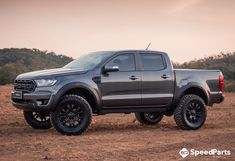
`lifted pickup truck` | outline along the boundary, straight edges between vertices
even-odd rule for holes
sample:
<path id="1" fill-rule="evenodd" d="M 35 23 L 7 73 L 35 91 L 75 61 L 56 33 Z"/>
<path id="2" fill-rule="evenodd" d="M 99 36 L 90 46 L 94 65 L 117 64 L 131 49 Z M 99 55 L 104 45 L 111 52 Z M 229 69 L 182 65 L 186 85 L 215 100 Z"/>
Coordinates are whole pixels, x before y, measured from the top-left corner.
<path id="1" fill-rule="evenodd" d="M 13 106 L 24 110 L 24 116 L 27 123 L 34 128 L 41 128 L 45 129 L 53 127 L 60 133 L 68 135 L 78 135 L 85 131 L 91 123 L 92 115 L 98 115 L 110 113 L 129 113 L 134 112 L 137 119 L 140 123 L 150 125 L 159 123 L 164 116 L 174 116 L 175 121 L 179 128 L 186 130 L 194 130 L 199 128 L 204 124 L 207 114 L 206 106 L 211 106 L 215 103 L 221 103 L 223 99 L 224 78 L 221 71 L 217 70 L 187 70 L 173 69 L 172 64 L 167 54 L 163 52 L 140 50 L 128 50 L 124 51 L 110 51 L 90 53 L 75 60 L 61 68 L 31 72 L 19 75 L 14 82 L 14 89 L 12 93 Z"/>

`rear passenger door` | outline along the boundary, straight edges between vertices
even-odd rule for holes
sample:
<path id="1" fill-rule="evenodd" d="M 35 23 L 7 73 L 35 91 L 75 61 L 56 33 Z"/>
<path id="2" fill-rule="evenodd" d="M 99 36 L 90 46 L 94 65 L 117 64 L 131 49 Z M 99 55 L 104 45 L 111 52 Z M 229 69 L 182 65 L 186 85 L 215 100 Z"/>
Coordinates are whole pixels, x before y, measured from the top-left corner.
<path id="1" fill-rule="evenodd" d="M 152 53 L 144 52 L 146 53 L 139 53 L 138 56 L 140 65 L 142 82 L 141 81 L 142 91 L 142 105 L 151 105 L 162 106 L 166 106 L 170 105 L 173 98 L 174 83 L 173 78 L 173 74 L 172 69 L 168 68 L 165 60 L 163 55 L 162 54 Z"/>

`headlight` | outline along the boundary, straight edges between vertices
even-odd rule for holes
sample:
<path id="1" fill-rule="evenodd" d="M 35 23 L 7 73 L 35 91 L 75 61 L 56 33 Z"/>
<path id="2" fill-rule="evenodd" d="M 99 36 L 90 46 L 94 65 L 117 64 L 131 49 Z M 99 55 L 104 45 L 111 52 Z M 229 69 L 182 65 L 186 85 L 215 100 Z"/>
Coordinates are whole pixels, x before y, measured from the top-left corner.
<path id="1" fill-rule="evenodd" d="M 37 86 L 37 87 L 41 87 L 52 86 L 58 81 L 54 79 L 40 79 L 38 80 L 33 80 L 36 82 Z"/>

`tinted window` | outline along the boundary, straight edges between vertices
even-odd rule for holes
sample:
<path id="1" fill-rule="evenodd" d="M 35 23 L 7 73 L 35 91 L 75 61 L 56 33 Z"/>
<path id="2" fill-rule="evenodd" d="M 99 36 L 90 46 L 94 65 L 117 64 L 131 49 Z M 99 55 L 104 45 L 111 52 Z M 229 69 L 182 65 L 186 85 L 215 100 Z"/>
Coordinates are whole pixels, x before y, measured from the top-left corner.
<path id="1" fill-rule="evenodd" d="M 120 55 L 114 58 L 109 62 L 106 64 L 111 65 L 118 65 L 119 67 L 119 71 L 135 71 L 135 64 L 134 55 L 132 54 L 123 54 L 121 55 Z"/>
<path id="2" fill-rule="evenodd" d="M 165 66 L 164 65 L 163 59 L 161 55 L 155 54 L 140 54 L 141 61 L 143 66 L 143 70 L 160 70 L 164 69 Z"/>

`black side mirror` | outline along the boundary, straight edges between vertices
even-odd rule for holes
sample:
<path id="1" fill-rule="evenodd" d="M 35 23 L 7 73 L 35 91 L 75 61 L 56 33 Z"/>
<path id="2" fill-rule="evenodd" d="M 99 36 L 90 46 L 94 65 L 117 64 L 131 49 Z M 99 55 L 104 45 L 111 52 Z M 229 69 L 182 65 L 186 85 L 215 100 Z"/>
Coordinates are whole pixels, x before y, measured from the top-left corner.
<path id="1" fill-rule="evenodd" d="M 108 72 L 115 72 L 119 71 L 119 66 L 117 65 L 108 65 L 106 64 L 103 69 L 103 70 L 105 73 Z"/>

